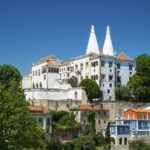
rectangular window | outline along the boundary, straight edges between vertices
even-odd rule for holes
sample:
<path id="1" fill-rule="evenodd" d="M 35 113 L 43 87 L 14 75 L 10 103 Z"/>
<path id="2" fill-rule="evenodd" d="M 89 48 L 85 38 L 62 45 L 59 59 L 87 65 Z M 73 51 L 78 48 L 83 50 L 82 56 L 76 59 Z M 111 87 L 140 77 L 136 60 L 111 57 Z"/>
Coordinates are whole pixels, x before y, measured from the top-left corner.
<path id="1" fill-rule="evenodd" d="M 32 73 L 34 77 L 34 70 Z"/>
<path id="2" fill-rule="evenodd" d="M 110 89 L 112 87 L 112 83 L 110 83 L 109 87 L 110 85 Z"/>
<path id="3" fill-rule="evenodd" d="M 50 118 L 47 118 L 47 125 L 50 125 Z"/>
<path id="4" fill-rule="evenodd" d="M 80 64 L 80 69 L 83 70 L 83 64 Z"/>
<path id="5" fill-rule="evenodd" d="M 44 80 L 46 80 L 46 75 L 44 75 Z"/>
<path id="6" fill-rule="evenodd" d="M 42 118 L 39 118 L 39 123 L 42 123 Z"/>
<path id="7" fill-rule="evenodd" d="M 105 61 L 101 61 L 101 66 L 104 67 L 105 65 Z"/>
<path id="8" fill-rule="evenodd" d="M 109 66 L 111 69 L 112 65 L 112 62 L 109 62 Z"/>
<path id="9" fill-rule="evenodd" d="M 75 70 L 78 70 L 78 65 L 75 65 Z"/>
<path id="10" fill-rule="evenodd" d="M 86 68 L 88 68 L 88 62 L 86 62 Z"/>
<path id="11" fill-rule="evenodd" d="M 113 77 L 113 75 L 109 75 L 109 81 L 112 81 Z"/>
<path id="12" fill-rule="evenodd" d="M 71 67 L 71 72 L 74 72 L 74 67 Z"/>
<path id="13" fill-rule="evenodd" d="M 117 69 L 120 69 L 120 63 L 117 63 Z"/>
<path id="14" fill-rule="evenodd" d="M 132 64 L 129 64 L 129 70 L 132 70 L 133 66 Z"/>
<path id="15" fill-rule="evenodd" d="M 67 70 L 69 71 L 70 69 L 68 66 Z"/>
<path id="16" fill-rule="evenodd" d="M 43 68 L 43 71 L 41 72 L 46 73 L 46 68 Z"/>
<path id="17" fill-rule="evenodd" d="M 102 80 L 106 79 L 105 78 L 105 74 L 102 74 Z"/>
<path id="18" fill-rule="evenodd" d="M 117 82 L 121 82 L 121 77 L 119 76 L 117 76 Z"/>

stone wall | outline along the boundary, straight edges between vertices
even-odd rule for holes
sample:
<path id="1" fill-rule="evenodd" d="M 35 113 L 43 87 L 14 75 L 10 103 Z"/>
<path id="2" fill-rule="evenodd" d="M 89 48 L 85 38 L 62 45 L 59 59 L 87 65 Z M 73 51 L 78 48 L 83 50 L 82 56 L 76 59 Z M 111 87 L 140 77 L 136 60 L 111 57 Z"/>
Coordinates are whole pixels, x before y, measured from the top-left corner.
<path id="1" fill-rule="evenodd" d="M 144 108 L 148 106 L 150 106 L 150 103 L 140 103 L 134 102 L 118 101 L 103 101 L 103 106 L 109 109 L 110 109 L 110 121 L 115 121 L 116 117 L 120 118 L 123 114 L 124 111 L 128 109 L 137 108 Z M 32 106 L 33 104 L 37 106 L 38 106 L 42 105 L 46 107 L 51 110 L 62 110 L 71 111 L 68 109 L 75 107 L 77 107 L 82 104 L 82 101 L 76 100 L 43 100 L 39 99 L 41 100 L 28 100 Z"/>
<path id="2" fill-rule="evenodd" d="M 117 118 L 115 117 L 121 118 L 119 117 L 123 116 L 123 112 L 128 109 L 139 108 L 144 108 L 150 106 L 150 103 L 133 102 L 120 101 L 104 101 L 102 102 L 104 107 L 108 107 L 106 108 L 110 109 L 110 120 L 113 121 Z"/>
<path id="3" fill-rule="evenodd" d="M 31 105 L 40 106 L 41 106 L 41 105 L 46 107 L 50 110 L 61 110 L 70 111 L 70 108 L 75 107 L 79 107 L 77 106 L 81 105 L 82 101 L 78 100 L 39 100 L 35 99 L 37 100 L 28 100 Z"/>

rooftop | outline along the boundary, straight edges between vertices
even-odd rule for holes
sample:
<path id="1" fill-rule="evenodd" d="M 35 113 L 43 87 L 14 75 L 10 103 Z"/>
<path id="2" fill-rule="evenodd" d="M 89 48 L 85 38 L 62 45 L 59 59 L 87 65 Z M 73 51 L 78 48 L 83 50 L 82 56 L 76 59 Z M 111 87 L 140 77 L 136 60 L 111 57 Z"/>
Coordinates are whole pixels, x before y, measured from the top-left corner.
<path id="1" fill-rule="evenodd" d="M 123 60 L 135 61 L 134 60 L 130 58 L 125 54 L 122 52 L 115 58 Z"/>
<path id="2" fill-rule="evenodd" d="M 138 113 L 142 112 L 143 114 L 144 112 L 147 113 L 145 112 L 150 113 L 150 109 L 130 109 L 126 111 L 124 112 L 126 112 L 130 110 Z"/>
<path id="3" fill-rule="evenodd" d="M 106 110 L 110 110 L 108 109 L 103 106 L 102 105 L 102 109 L 100 105 L 90 105 L 86 104 L 82 104 L 78 107 L 74 108 L 71 109 L 74 110 L 101 110 L 99 109 Z"/>
<path id="4" fill-rule="evenodd" d="M 46 107 L 42 106 L 28 106 L 30 112 L 35 113 L 40 113 L 45 114 L 49 113 L 49 111 Z"/>

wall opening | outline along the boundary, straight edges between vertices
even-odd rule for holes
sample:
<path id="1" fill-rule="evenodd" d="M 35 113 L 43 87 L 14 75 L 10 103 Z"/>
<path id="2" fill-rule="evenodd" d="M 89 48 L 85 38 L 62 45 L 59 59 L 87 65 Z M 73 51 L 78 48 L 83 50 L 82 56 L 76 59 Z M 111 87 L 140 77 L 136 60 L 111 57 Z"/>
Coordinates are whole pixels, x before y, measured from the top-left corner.
<path id="1" fill-rule="evenodd" d="M 119 138 L 119 145 L 122 145 L 122 138 Z"/>
<path id="2" fill-rule="evenodd" d="M 124 141 L 124 145 L 127 145 L 127 138 L 125 136 Z"/>
<path id="3" fill-rule="evenodd" d="M 76 101 L 78 98 L 78 93 L 76 91 L 74 94 L 75 98 Z"/>

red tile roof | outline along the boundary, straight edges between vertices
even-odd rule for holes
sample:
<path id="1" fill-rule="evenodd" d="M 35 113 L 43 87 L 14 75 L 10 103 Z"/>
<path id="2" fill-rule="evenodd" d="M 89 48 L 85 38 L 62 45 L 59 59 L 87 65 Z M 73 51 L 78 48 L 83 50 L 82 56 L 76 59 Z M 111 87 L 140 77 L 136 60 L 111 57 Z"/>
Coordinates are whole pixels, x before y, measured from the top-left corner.
<path id="1" fill-rule="evenodd" d="M 130 58 L 122 52 L 117 56 L 117 59 L 126 60 L 134 61 L 134 60 Z"/>
<path id="2" fill-rule="evenodd" d="M 150 109 L 130 109 L 126 111 L 126 112 L 130 110 L 131 110 L 138 113 L 142 112 L 143 113 L 147 113 L 145 112 L 150 113 Z"/>
<path id="3" fill-rule="evenodd" d="M 49 113 L 49 111 L 46 107 L 42 106 L 28 106 L 30 112 L 37 113 L 41 113 L 45 114 Z"/>
<path id="4" fill-rule="evenodd" d="M 100 107 L 102 106 L 98 105 L 91 105 L 85 104 L 81 104 L 80 106 L 75 108 L 75 110 L 100 110 Z M 108 109 L 103 106 L 102 109 L 103 110 L 110 110 Z"/>
<path id="5" fill-rule="evenodd" d="M 23 74 L 22 77 L 30 77 L 30 74 Z"/>

